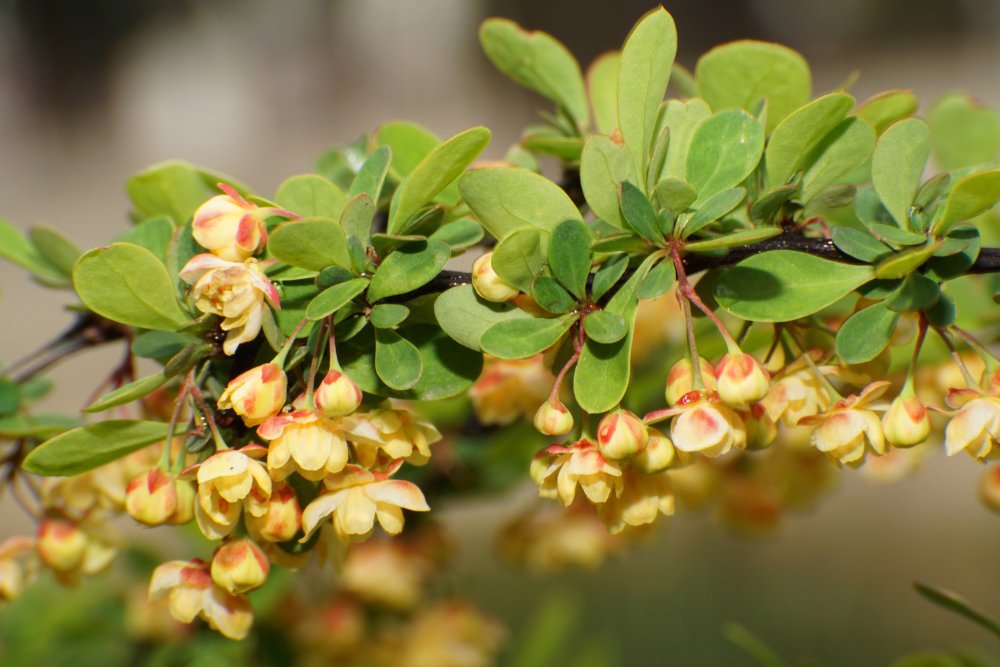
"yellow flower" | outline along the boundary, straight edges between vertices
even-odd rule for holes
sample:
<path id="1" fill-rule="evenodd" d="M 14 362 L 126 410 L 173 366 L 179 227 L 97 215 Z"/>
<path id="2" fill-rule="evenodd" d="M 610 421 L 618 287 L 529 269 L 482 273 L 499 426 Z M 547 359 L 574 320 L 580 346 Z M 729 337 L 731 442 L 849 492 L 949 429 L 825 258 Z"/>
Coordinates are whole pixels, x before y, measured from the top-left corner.
<path id="1" fill-rule="evenodd" d="M 572 430 L 574 423 L 573 415 L 559 399 L 549 400 L 544 402 L 536 411 L 533 422 L 536 430 L 543 434 L 548 436 L 563 435 Z"/>
<path id="2" fill-rule="evenodd" d="M 432 607 L 422 609 L 386 649 L 387 655 L 377 664 L 390 664 L 394 667 L 488 667 L 496 662 L 496 656 L 505 634 L 503 628 L 495 621 L 485 616 L 465 602 L 454 601 L 439 603 Z"/>
<path id="3" fill-rule="evenodd" d="M 117 551 L 110 534 L 104 526 L 91 521 L 80 523 L 64 519 L 47 518 L 40 523 L 36 539 L 37 552 L 42 562 L 64 583 L 74 583 L 80 575 L 90 575 L 99 573 L 111 563 Z"/>
<path id="4" fill-rule="evenodd" d="M 431 457 L 430 445 L 442 440 L 441 434 L 431 422 L 405 409 L 383 408 L 359 416 L 360 420 L 374 428 L 378 437 L 358 438 L 353 439 L 359 464 L 369 468 L 400 459 L 414 465 L 425 465 Z"/>
<path id="5" fill-rule="evenodd" d="M 927 409 L 921 401 L 914 396 L 899 395 L 893 400 L 882 421 L 883 430 L 886 440 L 895 447 L 911 447 L 927 440 L 931 430 L 931 425 Z"/>
<path id="6" fill-rule="evenodd" d="M 245 596 L 232 595 L 213 583 L 208 564 L 198 559 L 190 561 L 169 561 L 158 566 L 152 574 L 149 590 L 149 599 L 154 602 L 168 595 L 171 615 L 180 622 L 190 623 L 200 615 L 211 627 L 230 639 L 241 639 L 247 636 L 253 621 L 251 605 Z"/>
<path id="7" fill-rule="evenodd" d="M 597 429 L 597 441 L 601 452 L 606 458 L 617 461 L 632 457 L 643 449 L 647 443 L 649 435 L 643 422 L 634 414 L 626 410 L 618 410 L 604 416 L 599 423 Z"/>
<path id="8" fill-rule="evenodd" d="M 830 402 L 821 382 L 809 368 L 800 368 L 784 375 L 773 383 L 768 393 L 761 401 L 771 419 L 775 421 L 781 419 L 786 426 L 795 426 L 800 419 L 818 414 L 827 408 Z"/>
<path id="9" fill-rule="evenodd" d="M 202 312 L 222 317 L 221 330 L 228 332 L 222 348 L 226 355 L 233 355 L 240 344 L 251 341 L 259 334 L 262 326 L 265 301 L 273 308 L 280 309 L 280 299 L 276 288 L 264 274 L 256 260 L 250 258 L 244 262 L 229 262 L 210 254 L 201 254 L 192 258 L 180 272 L 180 277 L 189 284 L 193 284 L 192 293 L 196 308 Z"/>
<path id="10" fill-rule="evenodd" d="M 552 445 L 535 456 L 532 463 L 532 477 L 539 486 L 539 495 L 546 498 L 559 498 L 566 507 L 570 506 L 575 497 L 578 484 L 590 502 L 597 504 L 605 503 L 612 493 L 620 493 L 622 482 L 622 471 L 616 464 L 607 460 L 593 442 L 587 439 L 582 439 L 568 446 Z"/>
<path id="11" fill-rule="evenodd" d="M 699 453 L 708 457 L 716 457 L 727 453 L 732 449 L 745 449 L 747 440 L 747 433 L 744 425 L 736 412 L 721 402 L 708 397 L 702 397 L 692 392 L 687 395 L 683 401 L 674 409 L 677 413 L 671 424 L 671 439 L 676 450 L 683 453 Z"/>
<path id="12" fill-rule="evenodd" d="M 273 486 L 265 514 L 258 516 L 249 514 L 245 518 L 246 525 L 251 535 L 256 539 L 268 542 L 283 542 L 291 539 L 301 529 L 301 517 L 302 513 L 298 499 L 293 488 L 284 482 L 275 482 Z"/>
<path id="13" fill-rule="evenodd" d="M 246 426 L 255 426 L 278 414 L 285 404 L 287 391 L 287 377 L 281 367 L 274 363 L 268 363 L 248 370 L 229 382 L 218 401 L 218 408 L 223 409 L 233 409 L 243 420 Z"/>
<path id="14" fill-rule="evenodd" d="M 244 506 L 252 516 L 261 516 L 266 513 L 273 484 L 264 466 L 254 459 L 264 455 L 267 450 L 259 445 L 248 445 L 238 450 L 226 449 L 217 452 L 204 461 L 189 468 L 181 475 L 186 478 L 195 475 L 198 487 L 195 508 L 195 517 L 202 532 L 209 539 L 220 539 L 232 532 Z"/>
<path id="15" fill-rule="evenodd" d="M 229 261 L 242 261 L 250 257 L 262 249 L 266 242 L 266 230 L 263 217 L 257 206 L 249 202 L 230 186 L 220 182 L 217 186 L 226 193 L 213 197 L 198 207 L 193 216 L 192 235 L 199 244 L 221 259 Z"/>
<path id="16" fill-rule="evenodd" d="M 976 459 L 983 460 L 992 455 L 1000 437 L 1000 396 L 984 395 L 980 394 L 964 403 L 954 414 L 945 430 L 945 440 L 946 452 L 950 456 L 965 450 Z"/>
<path id="17" fill-rule="evenodd" d="M 739 407 L 761 400 L 768 392 L 770 384 L 770 375 L 754 357 L 744 352 L 725 354 L 716 367 L 717 390 L 721 399 L 728 404 Z"/>
<path id="18" fill-rule="evenodd" d="M 886 450 L 884 436 L 880 419 L 869 407 L 871 403 L 882 395 L 890 385 L 886 380 L 868 384 L 859 395 L 853 395 L 839 401 L 824 413 L 799 419 L 799 425 L 816 426 L 810 441 L 816 449 L 826 454 L 837 463 L 859 466 L 864 460 L 868 446 L 877 454 L 882 455 Z"/>
<path id="19" fill-rule="evenodd" d="M 631 469 L 626 469 L 623 476 L 620 493 L 614 495 L 598 508 L 598 514 L 613 535 L 620 533 L 628 526 L 639 526 L 652 523 L 659 514 L 672 515 L 675 511 L 675 499 L 669 479 L 665 473 L 646 475 Z"/>
<path id="20" fill-rule="evenodd" d="M 138 522 L 150 526 L 157 526 L 168 522 L 177 512 L 179 505 L 177 482 L 173 477 L 157 466 L 146 471 L 132 480 L 127 486 L 125 508 L 129 515 Z M 188 482 L 178 482 L 182 485 Z"/>
<path id="21" fill-rule="evenodd" d="M 621 535 L 611 535 L 596 513 L 594 506 L 584 502 L 577 502 L 567 509 L 557 506 L 548 505 L 534 509 L 518 517 L 504 528 L 499 538 L 499 550 L 505 560 L 538 572 L 546 572 L 573 566 L 595 571 L 609 556 L 622 550 L 625 544 Z"/>
<path id="22" fill-rule="evenodd" d="M 370 471 L 355 465 L 349 465 L 341 472 L 327 476 L 324 480 L 325 491 L 310 503 L 305 509 L 302 517 L 305 535 L 299 542 L 306 542 L 326 518 L 332 516 L 334 528 L 338 537 L 344 542 L 365 538 L 372 532 L 376 519 L 388 535 L 394 535 L 400 533 L 404 524 L 403 509 L 414 511 L 430 511 L 420 488 L 411 482 L 389 478 L 402 462 L 399 461 L 386 472 Z"/>
<path id="23" fill-rule="evenodd" d="M 335 369 L 331 369 L 325 376 L 317 389 L 314 397 L 317 408 L 328 417 L 337 417 L 351 414 L 360 406 L 363 397 L 361 389 L 349 376 Z"/>
<path id="24" fill-rule="evenodd" d="M 430 569 L 430 562 L 411 546 L 396 540 L 375 539 L 352 545 L 348 549 L 341 573 L 341 584 L 344 590 L 353 594 L 359 599 L 367 603 L 402 611 L 414 608 L 420 600 Z"/>
<path id="25" fill-rule="evenodd" d="M 503 360 L 487 356 L 484 360 L 483 372 L 469 391 L 475 413 L 482 424 L 509 424 L 523 416 L 532 416 L 547 398 L 555 376 L 544 366 L 542 354 L 519 360 Z"/>
<path id="26" fill-rule="evenodd" d="M 35 540 L 26 536 L 12 536 L 0 542 L 0 601 L 10 601 L 17 597 L 23 589 L 26 576 L 24 568 L 19 558 L 28 553 L 35 547 Z"/>
<path id="27" fill-rule="evenodd" d="M 678 404 L 683 397 L 694 390 L 693 373 L 693 366 L 690 360 L 685 357 L 674 364 L 668 373 L 665 392 L 665 399 L 668 405 L 672 406 Z M 715 391 L 717 386 L 715 372 L 710 362 L 703 358 L 699 357 L 699 367 L 703 383 L 707 392 Z"/>
<path id="28" fill-rule="evenodd" d="M 347 464 L 349 457 L 348 445 L 345 438 L 348 421 L 327 418 L 318 410 L 303 409 L 277 415 L 260 425 L 257 431 L 259 437 L 270 442 L 268 449 L 267 467 L 274 480 L 283 480 L 294 472 L 312 481 L 323 479 L 327 474 L 338 472 Z M 369 437 L 377 437 L 373 429 L 368 428 Z"/>

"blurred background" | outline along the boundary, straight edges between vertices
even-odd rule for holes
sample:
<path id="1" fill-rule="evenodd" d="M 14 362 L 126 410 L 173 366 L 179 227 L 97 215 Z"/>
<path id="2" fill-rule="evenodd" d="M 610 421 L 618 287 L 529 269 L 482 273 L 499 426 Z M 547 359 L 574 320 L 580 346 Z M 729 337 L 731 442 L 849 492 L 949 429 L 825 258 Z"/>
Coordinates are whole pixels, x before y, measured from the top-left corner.
<path id="1" fill-rule="evenodd" d="M 632 23 L 651 6 L 647 2 L 580 0 L 284 0 L 0 0 L 0 216 L 22 229 L 37 223 L 58 227 L 84 248 L 102 243 L 126 225 L 125 179 L 156 161 L 177 157 L 233 175 L 268 197 L 286 176 L 309 171 L 315 158 L 329 146 L 350 143 L 385 120 L 403 118 L 419 122 L 443 136 L 482 123 L 495 133 L 485 158 L 499 158 L 544 105 L 494 71 L 479 49 L 475 30 L 485 16 L 504 16 L 556 35 L 585 63 L 607 49 L 618 48 Z M 605 640 L 622 665 L 740 665 L 752 662 L 721 637 L 726 622 L 740 622 L 789 657 L 819 657 L 827 665 L 878 665 L 911 650 L 989 643 L 984 633 L 920 600 L 911 589 L 912 580 L 930 581 L 961 592 L 1000 613 L 1000 582 L 995 569 L 1000 546 L 1000 519 L 977 503 L 975 487 L 981 468 L 970 461 L 937 456 L 916 475 L 894 486 L 873 486 L 851 473 L 813 515 L 792 520 L 771 540 L 749 541 L 732 537 L 707 515 L 681 514 L 639 548 L 603 567 L 597 574 L 531 575 L 502 565 L 493 554 L 494 531 L 503 518 L 530 503 L 530 492 L 447 509 L 458 542 L 458 566 L 448 585 L 518 631 L 552 591 L 568 591 L 582 613 L 581 634 Z M 940 94 L 961 89 L 996 107 L 1000 100 L 1000 4 L 994 0 L 675 0 L 665 5 L 678 22 L 680 63 L 692 68 L 699 54 L 725 40 L 748 37 L 782 42 L 802 52 L 813 66 L 815 93 L 830 89 L 861 70 L 852 92 L 859 100 L 886 88 L 912 87 L 927 105 Z M 64 294 L 44 291 L 9 264 L 0 266 L 1 356 L 8 361 L 28 351 L 68 322 Z M 80 386 L 66 386 L 66 380 L 97 377 L 116 352 L 108 350 L 67 364 L 49 407 L 71 410 L 83 403 Z M 19 528 L 16 508 L 5 503 L 0 538 Z"/>

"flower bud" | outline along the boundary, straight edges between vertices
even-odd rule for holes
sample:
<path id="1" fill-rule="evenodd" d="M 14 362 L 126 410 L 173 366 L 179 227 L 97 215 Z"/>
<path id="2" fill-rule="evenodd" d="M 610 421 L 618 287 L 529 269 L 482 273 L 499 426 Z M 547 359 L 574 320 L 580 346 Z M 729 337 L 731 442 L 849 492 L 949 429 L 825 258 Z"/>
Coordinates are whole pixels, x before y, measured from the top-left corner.
<path id="1" fill-rule="evenodd" d="M 748 412 L 744 414 L 743 422 L 747 433 L 747 450 L 758 450 L 767 448 L 774 442 L 777 436 L 777 424 L 768 414 L 764 406 L 758 402 L 749 406 Z"/>
<path id="2" fill-rule="evenodd" d="M 648 428 L 648 440 L 646 446 L 632 459 L 632 464 L 636 469 L 645 474 L 653 474 L 661 472 L 669 468 L 674 462 L 676 453 L 672 442 L 664 433 L 654 428 Z"/>
<path id="3" fill-rule="evenodd" d="M 189 523 L 194 517 L 194 505 L 196 493 L 194 484 L 186 480 L 175 480 L 174 485 L 177 498 L 176 508 L 174 512 L 168 520 L 168 523 L 175 525 L 183 525 Z"/>
<path id="4" fill-rule="evenodd" d="M 247 426 L 257 426 L 280 412 L 285 403 L 287 392 L 287 377 L 281 367 L 273 363 L 267 363 L 249 370 L 230 381 L 218 401 L 218 408 L 223 409 L 233 409 L 243 420 Z"/>
<path id="5" fill-rule="evenodd" d="M 573 416 L 562 402 L 558 400 L 547 400 L 538 409 L 534 417 L 534 425 L 537 430 L 544 435 L 553 436 L 566 434 L 573 428 L 574 422 Z"/>
<path id="6" fill-rule="evenodd" d="M 243 261 L 261 250 L 266 242 L 266 228 L 257 206 L 248 202 L 228 186 L 221 186 L 227 193 L 213 197 L 201 205 L 194 213 L 192 225 L 192 235 L 197 242 L 213 254 L 227 261 Z"/>
<path id="7" fill-rule="evenodd" d="M 302 515 L 301 508 L 294 490 L 290 485 L 282 483 L 276 483 L 272 490 L 270 500 L 265 513 L 259 517 L 248 513 L 245 517 L 246 522 L 251 534 L 269 542 L 284 542 L 289 540 L 297 534 L 302 524 Z"/>
<path id="8" fill-rule="evenodd" d="M 882 420 L 883 431 L 886 439 L 890 444 L 896 447 L 909 447 L 925 442 L 930 433 L 931 427 L 928 413 L 922 402 L 914 396 L 906 396 L 900 395 L 893 400 Z"/>
<path id="9" fill-rule="evenodd" d="M 148 526 L 156 526 L 166 523 L 176 511 L 178 503 L 175 481 L 170 475 L 158 467 L 154 467 L 134 478 L 130 481 L 126 489 L 125 508 L 129 515 L 138 522 Z"/>
<path id="10" fill-rule="evenodd" d="M 979 486 L 979 495 L 981 500 L 985 506 L 995 512 L 1000 513 L 1000 465 L 995 465 L 988 468 L 981 478 Z"/>
<path id="11" fill-rule="evenodd" d="M 491 262 L 493 253 L 489 252 L 479 257 L 474 263 L 472 269 L 472 284 L 476 292 L 484 299 L 494 302 L 503 302 L 511 300 L 518 295 L 519 291 L 504 281 L 493 269 Z"/>
<path id="12" fill-rule="evenodd" d="M 644 448 L 649 438 L 645 425 L 637 416 L 627 410 L 619 410 L 605 416 L 598 425 L 597 434 L 598 445 L 602 455 L 609 459 L 620 460 L 635 455 Z"/>
<path id="13" fill-rule="evenodd" d="M 770 375 L 756 359 L 747 353 L 739 352 L 724 356 L 716 368 L 717 390 L 721 399 L 727 403 L 741 406 L 761 400 L 767 393 L 770 386 Z"/>
<path id="14" fill-rule="evenodd" d="M 37 536 L 37 551 L 43 563 L 58 573 L 68 573 L 74 571 L 82 565 L 86 554 L 87 544 L 87 538 L 83 531 L 74 523 L 70 521 L 57 519 L 46 519 L 40 524 Z"/>
<path id="15" fill-rule="evenodd" d="M 693 376 L 693 366 L 688 358 L 683 358 L 673 365 L 668 374 L 665 395 L 668 405 L 676 405 L 683 396 L 694 389 Z M 716 391 L 716 381 L 715 372 L 711 364 L 703 358 L 699 358 L 699 364 L 703 383 L 707 391 Z"/>
<path id="16" fill-rule="evenodd" d="M 214 583 L 235 596 L 259 588 L 267 579 L 270 567 L 268 559 L 256 543 L 248 539 L 237 539 L 225 543 L 216 550 L 213 556 L 211 566 L 211 576 Z"/>
<path id="17" fill-rule="evenodd" d="M 362 401 L 362 392 L 358 386 L 349 376 L 332 368 L 324 377 L 316 391 L 314 398 L 316 405 L 326 416 L 333 417 L 343 416 L 353 413 L 360 405 Z"/>

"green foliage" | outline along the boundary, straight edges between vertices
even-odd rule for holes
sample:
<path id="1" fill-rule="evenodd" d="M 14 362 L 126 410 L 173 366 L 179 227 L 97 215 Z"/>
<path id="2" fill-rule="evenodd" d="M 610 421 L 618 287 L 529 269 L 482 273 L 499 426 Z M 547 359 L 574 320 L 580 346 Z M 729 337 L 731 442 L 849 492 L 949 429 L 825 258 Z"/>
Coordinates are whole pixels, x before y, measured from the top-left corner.
<path id="1" fill-rule="evenodd" d="M 565 111 L 579 128 L 589 125 L 589 113 L 582 74 L 576 59 L 559 41 L 546 33 L 538 31 L 526 31 L 514 22 L 504 19 L 490 19 L 483 22 L 479 32 L 479 39 L 485 53 L 498 68 L 518 83 L 535 91 L 555 103 Z"/>
<path id="2" fill-rule="evenodd" d="M 459 188 L 464 201 L 473 211 L 485 229 L 496 239 L 503 239 L 518 228 L 531 227 L 551 233 L 560 222 L 571 219 L 581 220 L 580 212 L 562 189 L 541 175 L 523 169 L 497 168 L 492 167 L 474 170 L 464 175 L 459 181 Z"/>
<path id="3" fill-rule="evenodd" d="M 929 120 L 931 126 L 935 161 L 941 169 L 949 171 L 996 161 L 1000 158 L 1000 115 L 996 110 L 984 107 L 966 95 L 952 94 L 939 99 L 930 111 Z"/>
<path id="4" fill-rule="evenodd" d="M 220 193 L 215 184 L 221 182 L 226 183 L 245 193 L 245 188 L 228 177 L 211 172 L 182 161 L 167 161 L 153 166 L 131 177 L 126 184 L 127 193 L 141 219 L 167 215 L 178 227 L 190 220 L 195 210 L 208 199 Z"/>
<path id="5" fill-rule="evenodd" d="M 268 241 L 268 250 L 276 258 L 293 266 L 318 271 L 332 265 L 347 268 L 351 266 L 346 237 L 340 224 L 334 218 L 318 217 L 286 222 L 278 226 L 271 234 Z"/>
<path id="6" fill-rule="evenodd" d="M 126 404 L 143 397 L 167 383 L 168 378 L 162 371 L 134 381 L 118 388 L 101 397 L 83 409 L 83 412 L 101 412 L 117 406 Z"/>
<path id="7" fill-rule="evenodd" d="M 627 228 L 620 209 L 618 192 L 619 184 L 625 182 L 639 182 L 628 150 L 621 142 L 602 135 L 593 135 L 585 143 L 581 157 L 580 178 L 581 184 L 588 206 L 601 220 L 620 228 Z"/>
<path id="8" fill-rule="evenodd" d="M 837 333 L 835 348 L 837 354 L 845 364 L 859 364 L 873 359 L 887 347 L 894 332 L 899 315 L 891 310 L 883 303 L 877 303 L 856 312 L 842 324 Z"/>
<path id="9" fill-rule="evenodd" d="M 830 261 L 804 253 L 786 250 L 776 250 L 752 256 L 740 262 L 725 273 L 717 286 L 715 294 L 719 304 L 734 315 L 751 321 L 772 322 L 788 321 L 811 315 L 834 303 L 874 277 L 872 267 L 865 265 L 852 265 Z"/>
<path id="10" fill-rule="evenodd" d="M 576 220 L 566 220 L 559 224 L 553 232 L 548 251 L 548 265 L 554 277 L 572 294 L 579 299 L 584 298 L 591 266 L 590 249 L 593 238 L 591 232 L 585 224 Z"/>
<path id="11" fill-rule="evenodd" d="M 764 130 L 760 122 L 745 112 L 738 110 L 730 110 L 717 113 L 700 123 L 694 133 L 687 156 L 684 179 L 699 193 L 695 207 L 717 194 L 740 184 L 753 172 L 761 158 L 764 146 Z"/>
<path id="12" fill-rule="evenodd" d="M 743 39 L 714 48 L 699 59 L 695 72 L 699 95 L 716 111 L 737 107 L 753 113 L 763 98 L 767 104 L 767 133 L 773 131 L 781 121 L 793 111 L 808 102 L 811 94 L 811 74 L 808 64 L 797 52 L 780 45 Z"/>
<path id="13" fill-rule="evenodd" d="M 365 291 L 369 283 L 368 278 L 356 278 L 339 283 L 327 288 L 318 294 L 310 301 L 304 314 L 311 320 L 320 320 L 334 313 L 347 304 L 358 295 Z"/>
<path id="14" fill-rule="evenodd" d="M 18 230 L 7 222 L 0 218 L 0 257 L 12 262 L 29 271 L 45 284 L 50 284 L 58 286 L 67 284 L 66 277 L 58 266 L 53 265 L 35 245 Z"/>
<path id="15" fill-rule="evenodd" d="M 389 387 L 396 390 L 405 390 L 413 388 L 419 380 L 423 371 L 423 364 L 420 352 L 415 346 L 395 331 L 388 329 L 377 329 L 375 333 L 375 369 L 380 379 Z"/>
<path id="16" fill-rule="evenodd" d="M 889 126 L 898 121 L 911 116 L 917 111 L 919 104 L 917 97 L 911 90 L 896 89 L 886 91 L 870 98 L 857 107 L 854 114 L 869 124 L 875 131 L 877 135 L 881 135 Z"/>
<path id="17" fill-rule="evenodd" d="M 549 241 L 549 234 L 534 228 L 521 228 L 508 235 L 495 247 L 491 264 L 494 270 L 505 282 L 524 292 L 529 292 L 534 280 L 544 269 Z"/>
<path id="18" fill-rule="evenodd" d="M 907 119 L 894 124 L 880 137 L 872 157 L 872 182 L 875 190 L 888 211 L 903 230 L 912 230 L 909 211 L 918 191 L 920 179 L 931 150 L 930 128 L 920 119 Z"/>
<path id="19" fill-rule="evenodd" d="M 450 257 L 450 247 L 440 241 L 428 240 L 406 243 L 398 248 L 382 261 L 372 278 L 367 293 L 369 301 L 374 302 L 388 297 L 407 293 L 420 287 L 431 280 L 438 274 Z"/>
<path id="20" fill-rule="evenodd" d="M 74 288 L 86 306 L 102 316 L 135 327 L 173 331 L 184 325 L 188 321 L 177 301 L 174 285 L 162 262 L 145 248 L 127 243 L 114 243 L 87 252 L 77 262 L 73 274 Z"/>
<path id="21" fill-rule="evenodd" d="M 278 205 L 303 217 L 310 218 L 325 218 L 338 219 L 347 203 L 347 196 L 333 183 L 327 178 L 313 174 L 292 176 L 280 185 L 273 199 Z"/>
<path id="22" fill-rule="evenodd" d="M 529 357 L 554 345 L 578 319 L 576 314 L 567 314 L 554 318 L 519 318 L 498 322 L 485 331 L 480 340 L 483 351 L 503 359 L 520 359 Z"/>
<path id="23" fill-rule="evenodd" d="M 779 123 L 772 133 L 768 142 L 765 156 L 766 168 L 766 188 L 771 189 L 789 181 L 793 175 L 804 163 L 813 149 L 844 120 L 854 105 L 855 99 L 846 93 L 836 92 L 818 98 L 796 110 Z"/>
<path id="24" fill-rule="evenodd" d="M 167 435 L 168 425 L 161 422 L 143 421 L 109 420 L 67 431 L 39 445 L 28 454 L 23 463 L 23 469 L 36 474 L 50 476 L 62 476 L 77 475 L 124 456 L 145 446 L 164 439 Z"/>
<path id="25" fill-rule="evenodd" d="M 486 301 L 477 296 L 471 285 L 460 285 L 444 292 L 436 300 L 434 306 L 435 316 L 440 327 L 450 337 L 467 348 L 477 351 L 481 349 L 480 341 L 484 333 L 495 324 L 508 320 L 528 318 L 531 316 L 510 303 L 499 304 Z"/>

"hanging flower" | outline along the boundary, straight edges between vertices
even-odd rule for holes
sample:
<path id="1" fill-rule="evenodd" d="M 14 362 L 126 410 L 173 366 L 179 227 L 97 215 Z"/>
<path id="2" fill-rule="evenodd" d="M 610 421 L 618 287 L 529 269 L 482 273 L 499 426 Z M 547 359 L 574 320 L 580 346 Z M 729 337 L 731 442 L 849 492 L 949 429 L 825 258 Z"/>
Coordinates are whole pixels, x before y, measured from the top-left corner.
<path id="1" fill-rule="evenodd" d="M 203 618 L 211 627 L 230 639 L 243 639 L 249 632 L 253 618 L 251 605 L 245 596 L 230 594 L 213 582 L 208 564 L 198 559 L 188 561 L 169 561 L 158 566 L 152 574 L 149 589 L 149 599 L 154 602 L 168 595 L 171 615 L 180 622 L 191 623 L 197 616 Z"/>
<path id="2" fill-rule="evenodd" d="M 244 505 L 253 516 L 260 516 L 267 512 L 267 504 L 272 488 L 272 481 L 264 466 L 256 460 L 268 451 L 260 445 L 250 444 L 238 450 L 226 449 L 217 452 L 202 462 L 190 467 L 182 473 L 182 478 L 195 477 L 198 484 L 195 507 L 195 517 L 202 532 L 209 539 L 220 539 L 231 533 Z"/>
<path id="3" fill-rule="evenodd" d="M 595 504 L 605 503 L 613 492 L 620 493 L 622 472 L 618 465 L 607 460 L 595 443 L 585 438 L 567 446 L 559 445 L 550 446 L 535 456 L 532 462 L 531 474 L 534 480 L 539 486 L 539 495 L 545 498 L 559 498 L 567 508 L 572 503 L 576 494 L 576 489 L 579 484 L 588 499 Z"/>
<path id="4" fill-rule="evenodd" d="M 192 235 L 199 244 L 221 259 L 236 262 L 245 260 L 263 249 L 267 238 L 263 212 L 256 205 L 249 202 L 230 186 L 220 182 L 218 186 L 225 194 L 215 196 L 204 203 L 194 212 L 192 224 Z"/>
<path id="5" fill-rule="evenodd" d="M 863 463 L 868 447 L 880 456 L 886 451 L 881 422 L 877 414 L 871 410 L 872 404 L 889 388 L 890 383 L 885 380 L 868 384 L 859 395 L 853 395 L 839 401 L 826 411 L 820 414 L 799 419 L 799 424 L 816 427 L 812 435 L 811 442 L 818 450 L 827 454 L 830 458 L 839 463 L 857 466 Z"/>

